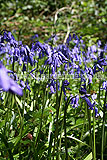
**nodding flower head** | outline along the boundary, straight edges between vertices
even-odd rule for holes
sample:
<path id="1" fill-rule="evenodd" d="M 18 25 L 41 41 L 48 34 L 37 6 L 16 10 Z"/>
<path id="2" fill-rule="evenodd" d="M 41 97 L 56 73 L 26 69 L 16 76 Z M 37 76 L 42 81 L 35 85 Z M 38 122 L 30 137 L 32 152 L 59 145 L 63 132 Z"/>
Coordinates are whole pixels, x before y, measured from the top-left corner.
<path id="1" fill-rule="evenodd" d="M 86 84 L 83 84 L 79 90 L 79 93 L 82 94 L 86 94 L 87 92 L 86 88 Z"/>
<path id="2" fill-rule="evenodd" d="M 48 56 L 47 63 L 54 67 L 55 72 L 56 70 L 56 68 L 61 66 L 60 65 L 64 64 L 63 63 L 68 61 L 68 60 L 65 56 L 60 50 L 59 52 L 59 48 L 55 48 L 47 47 L 49 48 L 48 51 Z"/>
<path id="3" fill-rule="evenodd" d="M 77 95 L 74 97 L 71 96 L 71 102 L 70 103 L 73 108 L 77 108 L 79 104 L 79 95 Z"/>
<path id="4" fill-rule="evenodd" d="M 3 66 L 1 62 L 0 63 L 0 88 L 4 91 L 8 92 L 9 90 L 9 92 L 17 94 L 21 96 L 23 95 L 23 91 L 19 85 L 12 79 L 8 76 L 8 70 Z"/>
<path id="5" fill-rule="evenodd" d="M 72 39 L 71 34 L 69 34 L 68 39 L 67 37 L 66 44 L 70 45 L 69 44 L 69 43 Z"/>
<path id="6" fill-rule="evenodd" d="M 89 98 L 87 98 L 91 95 L 89 94 L 87 94 L 86 88 L 86 84 L 83 84 L 83 87 L 80 88 L 79 93 L 82 94 L 81 98 L 86 101 L 86 102 L 89 107 L 89 109 L 93 110 L 93 108 L 95 104 L 95 102 L 93 103 L 92 104 Z M 93 94 L 92 99 L 94 100 L 96 98 Z"/>
<path id="7" fill-rule="evenodd" d="M 62 89 L 64 93 L 65 97 L 66 95 L 66 90 L 64 89 L 71 90 L 69 87 L 67 87 L 70 83 L 66 80 L 65 80 L 62 85 Z"/>
<path id="8" fill-rule="evenodd" d="M 106 90 L 107 92 L 107 81 L 104 81 L 102 86 L 104 87 L 102 88 L 100 88 Z"/>
<path id="9" fill-rule="evenodd" d="M 0 89 L 1 87 L 4 91 L 8 91 L 10 86 L 9 79 L 6 68 L 1 64 L 3 63 L 0 63 Z"/>
<path id="10" fill-rule="evenodd" d="M 52 78 L 50 82 L 47 86 L 47 88 L 50 87 L 50 91 L 52 91 L 48 93 L 52 94 L 56 93 L 56 81 L 53 79 Z M 58 91 L 59 89 L 59 81 L 58 83 Z"/>
<path id="11" fill-rule="evenodd" d="M 93 105 L 87 96 L 83 96 L 85 97 L 82 97 L 86 102 L 89 107 L 89 109 L 93 110 L 94 104 Z"/>

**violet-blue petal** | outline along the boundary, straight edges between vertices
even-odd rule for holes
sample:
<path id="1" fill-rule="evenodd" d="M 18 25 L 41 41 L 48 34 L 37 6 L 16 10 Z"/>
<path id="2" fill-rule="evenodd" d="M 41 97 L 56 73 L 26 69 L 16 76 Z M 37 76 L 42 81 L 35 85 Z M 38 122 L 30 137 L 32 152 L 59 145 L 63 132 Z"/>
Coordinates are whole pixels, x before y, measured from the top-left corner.
<path id="1" fill-rule="evenodd" d="M 82 94 L 86 94 L 87 92 L 85 88 L 82 87 L 79 89 L 79 93 Z"/>
<path id="2" fill-rule="evenodd" d="M 63 83 L 64 86 L 68 86 L 70 84 L 66 79 Z"/>
<path id="3" fill-rule="evenodd" d="M 106 108 L 107 110 L 107 102 L 105 106 Z"/>
<path id="4" fill-rule="evenodd" d="M 107 81 L 104 81 L 103 84 L 103 89 L 106 90 L 107 90 Z"/>
<path id="5" fill-rule="evenodd" d="M 90 100 L 88 100 L 90 99 L 85 96 L 83 99 L 85 99 L 86 102 L 89 107 L 89 109 L 93 110 L 94 103 L 93 105 Z"/>
<path id="6" fill-rule="evenodd" d="M 52 86 L 50 86 L 50 89 L 51 93 L 55 93 L 54 87 Z"/>
<path id="7" fill-rule="evenodd" d="M 10 79 L 10 86 L 9 91 L 13 93 L 18 95 L 23 96 L 23 91 L 21 87 L 12 79 Z"/>
<path id="8" fill-rule="evenodd" d="M 26 67 L 24 63 L 23 66 L 22 72 L 23 70 L 23 72 L 26 71 Z"/>
<path id="9" fill-rule="evenodd" d="M 72 39 L 71 34 L 69 34 L 68 39 L 67 37 L 66 43 L 69 44 L 69 43 Z"/>
<path id="10" fill-rule="evenodd" d="M 97 116 L 98 112 L 98 108 L 96 106 L 95 108 L 95 118 Z"/>
<path id="11" fill-rule="evenodd" d="M 76 95 L 76 97 L 72 97 L 74 98 L 70 97 L 73 98 L 71 100 L 70 104 L 72 105 L 72 108 L 77 108 L 79 104 L 78 101 L 79 103 L 79 95 Z"/>
<path id="12" fill-rule="evenodd" d="M 0 89 L 1 87 L 4 91 L 8 91 L 10 86 L 10 83 L 8 75 L 5 67 L 1 64 L 0 65 Z"/>

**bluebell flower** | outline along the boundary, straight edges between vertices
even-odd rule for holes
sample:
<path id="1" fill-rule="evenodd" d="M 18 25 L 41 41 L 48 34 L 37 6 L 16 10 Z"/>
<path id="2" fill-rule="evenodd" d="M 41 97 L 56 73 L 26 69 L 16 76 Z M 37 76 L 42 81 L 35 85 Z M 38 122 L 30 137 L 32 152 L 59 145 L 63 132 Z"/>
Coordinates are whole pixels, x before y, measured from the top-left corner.
<path id="1" fill-rule="evenodd" d="M 52 44 L 56 44 L 57 39 L 58 41 L 58 36 L 54 34 L 49 38 L 49 39 L 44 42 L 46 43 L 50 44 L 48 43 Z"/>
<path id="2" fill-rule="evenodd" d="M 104 59 L 104 52 L 102 51 L 101 50 L 100 55 L 97 59 L 97 61 L 94 65 L 94 70 L 93 68 L 94 75 L 96 72 L 103 71 L 104 73 L 104 69 L 103 66 L 107 66 L 107 62 L 105 57 Z"/>
<path id="3" fill-rule="evenodd" d="M 55 93 L 55 89 L 54 86 L 51 85 L 50 88 L 51 93 L 50 91 L 51 94 Z"/>
<path id="4" fill-rule="evenodd" d="M 83 87 L 80 88 L 79 93 L 82 94 L 81 98 L 86 101 L 87 105 L 88 105 L 89 109 L 93 110 L 93 108 L 96 102 L 94 100 L 94 103 L 91 103 L 90 99 L 87 97 L 90 97 L 90 94 L 87 94 L 86 85 L 87 84 L 83 84 Z M 95 94 L 94 96 L 93 94 L 92 99 L 95 100 L 96 98 Z M 97 108 L 96 110 L 96 115 L 97 113 Z"/>
<path id="5" fill-rule="evenodd" d="M 104 81 L 102 85 L 104 87 L 102 88 L 101 89 L 107 90 L 107 81 Z"/>
<path id="6" fill-rule="evenodd" d="M 102 67 L 103 66 L 107 66 L 107 62 L 106 62 L 105 58 L 103 58 L 97 61 L 97 63 Z"/>
<path id="7" fill-rule="evenodd" d="M 69 45 L 69 43 L 72 39 L 71 35 L 70 33 L 66 41 L 66 44 Z"/>
<path id="8" fill-rule="evenodd" d="M 87 52 L 83 51 L 82 50 L 83 61 L 85 64 L 91 61 L 91 55 L 90 57 L 91 52 L 89 47 L 88 46 L 88 51 Z"/>
<path id="9" fill-rule="evenodd" d="M 22 71 L 24 71 L 22 72 L 26 71 L 26 67 L 24 62 L 23 67 Z"/>
<path id="10" fill-rule="evenodd" d="M 73 98 L 71 94 L 71 100 L 70 105 L 71 103 L 72 108 L 77 108 L 79 105 L 79 95 L 77 95 L 74 97 Z"/>
<path id="11" fill-rule="evenodd" d="M 105 106 L 106 108 L 107 110 L 107 102 Z"/>
<path id="12" fill-rule="evenodd" d="M 8 42 L 10 42 L 11 39 L 15 40 L 15 39 L 11 32 L 4 31 L 4 36 L 3 34 L 4 39 Z"/>
<path id="13" fill-rule="evenodd" d="M 64 66 L 64 70 L 67 71 L 68 69 L 68 65 L 66 63 Z"/>
<path id="14" fill-rule="evenodd" d="M 92 68 L 89 67 L 89 68 L 85 66 L 85 70 L 88 78 L 89 80 L 89 84 L 92 83 L 93 72 Z"/>
<path id="15" fill-rule="evenodd" d="M 64 82 L 63 80 L 62 89 L 63 90 L 65 97 L 66 95 L 66 88 L 67 90 L 71 90 L 71 89 L 67 87 L 70 83 L 66 80 Z"/>
<path id="16" fill-rule="evenodd" d="M 94 74 L 100 71 L 103 71 L 104 73 L 104 68 L 102 68 L 99 64 L 95 64 L 93 70 L 93 72 Z"/>
<path id="17" fill-rule="evenodd" d="M 33 41 L 39 37 L 38 34 L 36 34 L 30 38 L 32 39 L 30 40 L 34 40 Z"/>
<path id="18" fill-rule="evenodd" d="M 96 117 L 100 114 L 98 114 L 98 108 L 94 105 L 96 105 L 96 103 L 95 99 L 97 98 L 97 94 L 93 93 L 91 96 L 92 100 L 93 100 L 93 104 L 95 107 L 95 115 Z"/>
<path id="19" fill-rule="evenodd" d="M 86 87 L 86 83 L 84 83 L 79 90 L 79 93 L 82 94 L 86 94 L 87 92 Z"/>
<path id="20" fill-rule="evenodd" d="M 86 82 L 86 77 L 85 79 L 84 75 L 81 74 L 81 82 L 87 83 Z"/>
<path id="21" fill-rule="evenodd" d="M 73 41 L 77 47 L 78 43 L 79 45 L 80 40 L 78 36 L 74 34 L 73 35 L 73 39 L 74 39 Z"/>
<path id="22" fill-rule="evenodd" d="M 20 55 L 23 56 L 25 56 L 23 55 L 27 56 L 27 52 L 25 47 L 23 45 L 20 50 Z"/>
<path id="23" fill-rule="evenodd" d="M 107 42 L 104 47 L 104 52 L 107 53 Z"/>
<path id="24" fill-rule="evenodd" d="M 94 52 L 97 52 L 97 49 L 95 45 L 94 45 L 90 47 L 88 47 L 87 56 L 87 61 L 93 60 L 97 60 L 97 57 Z"/>
<path id="25" fill-rule="evenodd" d="M 66 79 L 63 83 L 64 86 L 68 86 L 70 84 Z"/>
<path id="26" fill-rule="evenodd" d="M 91 59 L 96 60 L 97 60 L 97 56 L 93 53 L 91 53 L 90 56 Z"/>
<path id="27" fill-rule="evenodd" d="M 33 65 L 33 55 L 30 49 L 27 45 L 25 45 L 26 51 L 26 53 L 28 57 L 28 61 L 32 67 Z"/>
<path id="28" fill-rule="evenodd" d="M 98 47 L 102 46 L 101 45 L 101 41 L 99 39 L 97 43 Z"/>
<path id="29" fill-rule="evenodd" d="M 87 96 L 84 96 L 80 98 L 84 99 L 89 107 L 89 109 L 93 110 L 94 104 L 93 105 Z"/>
<path id="30" fill-rule="evenodd" d="M 95 117 L 97 117 L 98 113 L 98 109 L 95 105 Z"/>
<path id="31" fill-rule="evenodd" d="M 11 32 L 5 31 L 4 31 L 3 35 L 3 39 L 8 42 L 9 42 L 11 46 L 16 47 L 14 46 L 18 45 L 18 43 L 15 39 Z"/>
<path id="32" fill-rule="evenodd" d="M 6 54 L 7 52 L 7 48 L 4 43 L 2 44 L 1 42 L 0 47 L 0 55 Z"/>
<path id="33" fill-rule="evenodd" d="M 97 94 L 95 93 L 94 92 L 91 96 L 91 97 L 94 102 L 97 97 Z"/>
<path id="34" fill-rule="evenodd" d="M 58 49 L 56 50 L 60 52 L 64 55 L 64 59 L 66 57 L 68 60 L 70 57 L 70 56 L 72 53 L 69 48 L 65 45 L 63 44 L 59 44 L 61 45 L 58 45 L 56 49 Z"/>
<path id="35" fill-rule="evenodd" d="M 50 83 L 49 83 L 47 87 L 50 87 L 50 91 L 52 91 L 48 93 L 52 94 L 56 92 L 56 82 L 52 79 Z"/>
<path id="36" fill-rule="evenodd" d="M 1 44 L 4 43 L 4 39 L 3 35 L 0 35 L 0 42 Z"/>
<path id="37" fill-rule="evenodd" d="M 98 58 L 103 59 L 104 57 L 104 52 L 102 50 L 100 53 L 100 57 Z"/>
<path id="38" fill-rule="evenodd" d="M 96 46 L 94 45 L 93 45 L 90 47 L 92 52 L 96 52 L 97 50 Z"/>
<path id="39" fill-rule="evenodd" d="M 9 78 L 7 72 L 6 68 L 0 63 L 0 88 L 3 88 L 4 91 L 8 91 L 10 86 Z"/>
<path id="40" fill-rule="evenodd" d="M 43 57 L 46 50 L 45 48 L 45 44 L 43 44 L 38 41 L 37 41 L 35 45 L 32 45 L 32 48 L 35 52 L 36 50 L 36 54 L 39 59 L 41 59 Z"/>
<path id="41" fill-rule="evenodd" d="M 28 81 L 24 83 L 24 81 L 20 80 L 20 83 L 22 87 L 23 90 L 25 87 L 31 92 L 30 86 L 28 85 Z"/>
<path id="42" fill-rule="evenodd" d="M 4 91 L 0 90 L 0 99 L 2 102 L 3 98 L 3 92 Z"/>
<path id="43" fill-rule="evenodd" d="M 12 93 L 18 94 L 18 95 L 22 96 L 23 95 L 23 91 L 19 85 L 12 79 L 9 77 L 6 69 L 2 64 L 1 62 L 0 65 L 0 87 L 2 90 L 7 92 L 8 91 Z"/>
<path id="44" fill-rule="evenodd" d="M 73 39 L 77 38 L 76 37 L 75 33 L 73 33 Z"/>
<path id="45" fill-rule="evenodd" d="M 49 64 L 54 67 L 55 72 L 56 70 L 56 68 L 63 64 L 63 60 L 68 61 L 68 60 L 62 53 L 62 52 L 57 50 L 57 48 L 53 48 L 55 49 L 50 49 L 50 52 L 48 52 L 48 59 L 47 60 L 48 64 Z"/>
<path id="46" fill-rule="evenodd" d="M 12 34 L 11 33 L 11 32 L 4 31 L 3 33 L 3 37 L 2 40 L 3 38 L 2 42 L 4 43 L 0 43 L 0 54 L 4 54 L 4 52 L 6 56 L 5 57 L 6 61 L 7 59 L 7 66 L 11 61 L 11 64 L 16 61 L 19 62 L 19 65 L 22 65 L 23 62 L 27 62 L 25 63 L 29 62 L 31 65 L 32 67 L 34 63 L 33 57 L 35 56 L 34 50 L 32 48 L 30 49 L 27 45 L 23 45 L 22 42 L 23 41 L 16 41 Z"/>
<path id="47" fill-rule="evenodd" d="M 16 94 L 20 96 L 23 96 L 23 91 L 21 87 L 12 79 L 9 79 L 10 84 L 9 89 L 8 91 L 14 94 Z"/>
<path id="48" fill-rule="evenodd" d="M 51 79 L 49 85 L 48 83 L 47 88 L 50 87 L 50 92 L 48 93 L 52 94 L 56 93 L 56 81 L 53 79 Z M 58 83 L 58 91 L 59 89 L 59 81 Z"/>

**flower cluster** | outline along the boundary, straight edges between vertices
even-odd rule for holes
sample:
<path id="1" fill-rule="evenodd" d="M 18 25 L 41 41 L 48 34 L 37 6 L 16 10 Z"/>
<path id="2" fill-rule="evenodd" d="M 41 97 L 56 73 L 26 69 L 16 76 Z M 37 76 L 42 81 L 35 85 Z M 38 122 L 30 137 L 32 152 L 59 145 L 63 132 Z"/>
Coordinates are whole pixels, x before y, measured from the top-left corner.
<path id="1" fill-rule="evenodd" d="M 94 76 L 99 72 L 104 73 L 107 71 L 107 56 L 104 54 L 107 53 L 107 44 L 101 49 L 101 41 L 98 41 L 98 43 L 91 46 L 87 47 L 81 37 L 77 37 L 74 33 L 73 36 L 69 35 L 65 44 L 57 44 L 55 35 L 47 41 L 43 43 L 39 42 L 36 35 L 32 38 L 33 40 L 31 46 L 25 45 L 20 41 L 16 41 L 12 33 L 7 31 L 0 32 L 0 55 L 1 59 L 0 66 L 0 89 L 7 92 L 8 91 L 17 94 L 21 96 L 23 95 L 23 89 L 26 88 L 31 92 L 31 87 L 27 79 L 25 83 L 22 77 L 19 79 L 21 87 L 18 85 L 17 80 L 8 76 L 9 71 L 5 68 L 3 64 L 9 65 L 11 62 L 12 69 L 13 75 L 15 70 L 15 65 L 19 65 L 24 76 L 24 72 L 28 78 L 30 74 L 34 80 L 37 81 L 36 74 L 42 75 L 44 73 L 48 74 L 49 78 L 47 83 L 47 87 L 49 87 L 51 95 L 52 94 L 56 93 L 57 89 L 60 90 L 60 87 L 67 99 L 67 89 L 72 93 L 71 79 L 78 79 L 78 82 L 80 82 L 78 89 L 81 96 L 78 94 L 74 96 L 71 96 L 71 104 L 73 108 L 79 107 L 79 98 L 81 98 L 86 101 L 86 102 L 89 107 L 92 111 L 95 105 L 95 109 L 96 115 L 98 110 L 95 104 L 95 100 L 92 99 L 91 95 L 87 93 L 87 87 L 93 83 Z M 64 79 L 61 84 L 58 78 L 57 74 L 63 75 Z M 107 91 L 107 81 L 103 80 L 103 89 Z M 66 74 L 70 76 L 69 82 L 66 78 Z M 54 41 L 52 44 L 51 42 L 53 37 Z M 41 61 L 43 62 L 41 66 Z M 91 101 L 93 100 L 93 104 Z M 36 41 L 35 39 L 36 36 Z"/>

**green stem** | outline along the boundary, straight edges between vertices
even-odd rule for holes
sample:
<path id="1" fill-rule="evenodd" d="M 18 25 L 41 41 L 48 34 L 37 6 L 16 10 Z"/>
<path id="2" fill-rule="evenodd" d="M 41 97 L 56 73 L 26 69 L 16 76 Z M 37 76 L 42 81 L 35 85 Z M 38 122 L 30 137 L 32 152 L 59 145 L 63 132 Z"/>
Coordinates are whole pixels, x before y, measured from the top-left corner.
<path id="1" fill-rule="evenodd" d="M 85 111 L 84 120 L 82 128 L 80 140 L 82 140 L 84 131 L 85 123 L 86 125 L 87 113 L 87 107 L 85 107 Z M 78 147 L 78 151 L 79 150 L 81 146 L 81 142 Z M 82 104 L 84 103 L 81 103 L 81 107 L 82 109 Z"/>
<path id="2" fill-rule="evenodd" d="M 92 138 L 91 125 L 91 110 L 88 108 L 88 104 L 87 106 L 87 110 L 88 116 L 89 126 L 90 136 L 89 145 L 92 146 L 92 151 L 93 149 L 93 143 Z"/>
<path id="3" fill-rule="evenodd" d="M 67 139 L 66 126 L 66 119 L 67 109 L 68 105 L 67 107 L 67 102 L 66 102 L 64 110 L 64 129 L 65 141 L 65 148 L 66 156 L 66 160 L 68 160 L 68 152 L 67 143 Z"/>
<path id="4" fill-rule="evenodd" d="M 93 150 L 93 142 L 92 137 L 91 124 L 91 118 L 92 114 L 91 116 L 91 111 L 88 106 L 87 104 L 87 111 L 89 124 L 90 137 L 89 141 L 89 145 L 92 146 L 92 152 Z M 91 84 L 89 84 L 89 94 L 91 90 Z"/>
<path id="5" fill-rule="evenodd" d="M 105 112 L 103 115 L 103 119 L 102 132 L 102 137 L 101 150 L 101 160 L 105 160 L 103 158 L 104 146 L 104 132 L 105 120 Z"/>
<path id="6" fill-rule="evenodd" d="M 64 124 L 64 120 L 63 120 L 61 125 L 61 129 L 59 142 L 59 151 L 61 154 L 61 140 L 63 128 Z M 63 96 L 62 92 L 62 88 L 61 86 L 61 91 L 59 99 L 59 105 L 61 108 L 62 98 L 62 94 Z M 59 111 L 59 116 L 61 116 L 61 113 L 62 107 Z M 63 82 L 62 81 L 62 83 L 63 83 Z"/>
<path id="7" fill-rule="evenodd" d="M 37 160 L 38 156 L 38 152 L 37 152 L 39 148 L 38 146 L 39 146 L 40 139 L 41 135 L 41 131 L 43 122 L 43 115 L 45 107 L 46 101 L 46 96 L 47 98 L 46 93 L 47 95 L 46 91 L 46 87 L 45 85 L 44 91 L 43 98 L 44 96 L 43 101 L 43 105 L 42 109 L 41 118 L 39 119 L 41 119 L 38 131 L 38 135 L 36 141 L 34 143 L 34 149 L 35 153 L 34 156 Z"/>
<path id="8" fill-rule="evenodd" d="M 104 132 L 105 128 L 104 130 L 105 126 L 105 114 L 106 108 L 107 94 L 107 89 L 105 95 L 104 107 L 103 114 L 103 118 L 102 131 L 102 138 L 101 151 L 101 160 L 104 160 L 103 156 L 104 148 Z"/>
<path id="9" fill-rule="evenodd" d="M 96 147 L 95 134 L 95 108 L 94 106 L 93 115 L 93 160 L 96 160 Z"/>
<path id="10" fill-rule="evenodd" d="M 7 109 L 6 113 L 7 111 L 6 116 L 4 129 L 4 134 L 5 136 L 8 129 L 7 128 L 7 124 L 6 126 L 8 119 L 8 117 L 9 113 Z M 6 97 L 4 102 L 4 106 L 8 106 L 7 105 L 9 102 L 9 97 L 10 99 L 9 93 L 6 93 Z M 10 106 L 9 107 L 10 109 Z"/>
<path id="11" fill-rule="evenodd" d="M 57 151 L 57 153 L 56 160 L 60 160 L 59 159 L 58 152 L 59 154 L 58 149 L 58 122 L 59 108 L 58 95 L 58 80 L 56 78 L 56 123 L 55 136 L 55 144 Z"/>
<path id="12" fill-rule="evenodd" d="M 27 67 L 26 71 L 27 69 L 26 81 L 25 92 L 24 97 L 23 108 L 21 120 L 21 131 L 20 129 L 21 132 L 20 133 L 22 139 L 22 133 L 24 121 L 24 117 L 25 105 L 27 94 L 26 89 L 27 91 L 27 86 L 28 72 L 28 59 L 27 62 Z"/>
<path id="13" fill-rule="evenodd" d="M 20 110 L 17 103 L 16 102 L 16 106 L 18 110 L 20 121 L 20 127 L 21 125 L 20 130 L 20 134 L 18 135 L 21 135 L 22 131 L 22 118 Z M 15 97 L 16 97 L 16 96 L 15 95 Z"/>
<path id="14" fill-rule="evenodd" d="M 84 131 L 84 128 L 86 120 L 86 114 L 87 116 L 86 112 L 87 114 L 87 108 L 85 106 L 85 111 L 84 120 L 83 124 L 82 129 L 80 140 L 82 140 L 83 135 Z"/>

